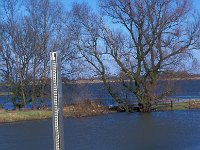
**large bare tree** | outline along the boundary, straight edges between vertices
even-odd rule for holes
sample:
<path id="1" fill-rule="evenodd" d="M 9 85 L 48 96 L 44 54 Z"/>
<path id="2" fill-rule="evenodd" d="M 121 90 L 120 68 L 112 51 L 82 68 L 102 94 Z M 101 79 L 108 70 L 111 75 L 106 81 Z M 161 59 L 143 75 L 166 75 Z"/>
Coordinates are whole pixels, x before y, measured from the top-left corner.
<path id="1" fill-rule="evenodd" d="M 164 72 L 180 63 L 189 51 L 195 48 L 197 42 L 196 35 L 199 31 L 199 21 L 195 22 L 191 18 L 191 12 L 192 6 L 191 1 L 185 0 L 180 1 L 178 0 L 101 0 L 99 2 L 104 14 L 112 20 L 113 25 L 120 26 L 120 32 L 116 33 L 109 30 L 105 33 L 104 38 L 111 55 L 120 68 L 125 79 L 128 79 L 128 82 L 124 82 L 124 86 L 129 90 L 132 91 L 137 98 L 142 107 L 143 111 L 149 111 L 154 100 L 161 98 L 169 92 L 164 92 L 158 95 L 155 94 L 155 89 L 160 71 Z"/>

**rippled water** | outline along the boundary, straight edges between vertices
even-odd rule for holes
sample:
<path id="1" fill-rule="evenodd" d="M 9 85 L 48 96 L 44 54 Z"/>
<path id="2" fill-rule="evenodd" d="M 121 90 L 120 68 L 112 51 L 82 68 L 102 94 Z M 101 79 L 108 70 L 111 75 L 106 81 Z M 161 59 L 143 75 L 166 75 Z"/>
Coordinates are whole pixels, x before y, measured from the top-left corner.
<path id="1" fill-rule="evenodd" d="M 189 111 L 173 111 L 163 112 L 141 113 L 115 113 L 96 117 L 78 118 L 64 118 L 65 140 L 65 149 L 68 150 L 200 150 L 200 110 L 191 110 Z M 34 121 L 6 124 L 0 124 L 0 150 L 53 150 L 52 124 L 52 121 L 50 120 Z"/>

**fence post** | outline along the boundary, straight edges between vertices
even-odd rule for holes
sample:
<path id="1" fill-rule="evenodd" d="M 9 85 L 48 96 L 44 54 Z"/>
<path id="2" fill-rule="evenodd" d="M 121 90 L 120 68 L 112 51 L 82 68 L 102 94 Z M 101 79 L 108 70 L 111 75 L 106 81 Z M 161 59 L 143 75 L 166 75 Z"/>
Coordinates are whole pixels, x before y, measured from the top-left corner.
<path id="1" fill-rule="evenodd" d="M 173 111 L 173 100 L 170 100 L 171 111 L 172 109 Z"/>

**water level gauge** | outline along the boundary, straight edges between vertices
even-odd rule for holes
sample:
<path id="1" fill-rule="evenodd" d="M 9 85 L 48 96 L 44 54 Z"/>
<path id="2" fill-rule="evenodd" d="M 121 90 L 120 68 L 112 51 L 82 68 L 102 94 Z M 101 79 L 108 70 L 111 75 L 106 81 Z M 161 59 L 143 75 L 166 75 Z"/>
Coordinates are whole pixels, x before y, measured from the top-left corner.
<path id="1" fill-rule="evenodd" d="M 51 84 L 52 102 L 52 106 L 53 124 L 53 134 L 54 146 L 54 150 L 64 150 L 64 139 L 63 120 L 63 112 L 62 95 L 62 91 L 61 72 L 61 66 L 60 53 L 58 52 L 52 52 L 50 53 L 51 57 L 51 67 L 50 65 L 51 71 Z"/>

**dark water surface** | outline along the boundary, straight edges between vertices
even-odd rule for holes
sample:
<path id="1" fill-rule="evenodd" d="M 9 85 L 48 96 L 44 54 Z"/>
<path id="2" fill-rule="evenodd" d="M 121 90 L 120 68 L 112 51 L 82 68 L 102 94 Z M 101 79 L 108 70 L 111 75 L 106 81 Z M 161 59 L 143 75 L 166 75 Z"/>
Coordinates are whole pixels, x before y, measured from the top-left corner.
<path id="1" fill-rule="evenodd" d="M 191 110 L 189 111 L 175 111 L 144 113 L 115 113 L 96 117 L 78 118 L 64 118 L 65 140 L 65 149 L 68 150 L 200 150 L 200 110 Z M 0 124 L 0 150 L 53 150 L 52 122 L 49 118 L 49 120 L 35 121 L 23 122 L 7 124 Z"/>

